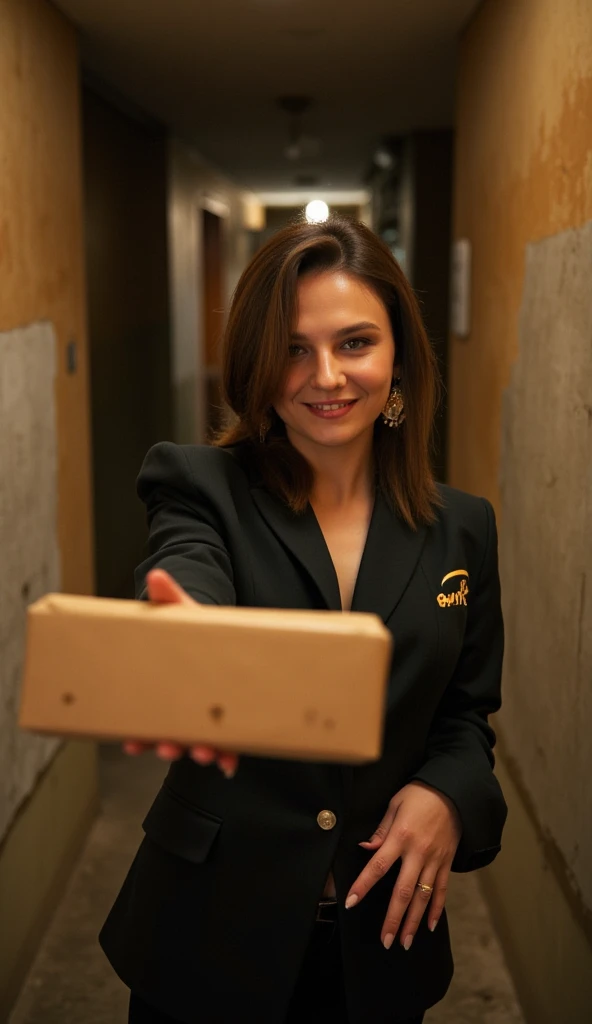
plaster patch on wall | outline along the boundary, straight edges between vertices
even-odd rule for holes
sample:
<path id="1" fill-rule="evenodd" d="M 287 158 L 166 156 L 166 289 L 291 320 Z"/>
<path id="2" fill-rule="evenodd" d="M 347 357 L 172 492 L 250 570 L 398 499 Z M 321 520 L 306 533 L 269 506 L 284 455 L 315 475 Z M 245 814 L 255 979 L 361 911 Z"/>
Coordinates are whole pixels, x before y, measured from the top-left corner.
<path id="1" fill-rule="evenodd" d="M 592 224 L 528 245 L 519 332 L 519 355 L 503 402 L 501 467 L 502 521 L 500 560 L 507 637 L 503 709 L 500 717 L 506 745 L 518 764 L 542 826 L 560 850 L 585 904 L 592 910 L 592 802 L 590 786 L 592 775 L 592 482 Z"/>
<path id="2" fill-rule="evenodd" d="M 60 590 L 60 565 L 57 535 L 57 460 L 56 407 L 54 387 L 56 352 L 55 334 L 51 323 L 39 322 L 29 326 L 0 334 L 0 740 L 0 839 L 5 835 L 16 810 L 33 788 L 39 774 L 52 758 L 59 744 L 57 740 L 38 737 L 20 731 L 16 723 L 24 654 L 27 605 L 47 592 Z"/>

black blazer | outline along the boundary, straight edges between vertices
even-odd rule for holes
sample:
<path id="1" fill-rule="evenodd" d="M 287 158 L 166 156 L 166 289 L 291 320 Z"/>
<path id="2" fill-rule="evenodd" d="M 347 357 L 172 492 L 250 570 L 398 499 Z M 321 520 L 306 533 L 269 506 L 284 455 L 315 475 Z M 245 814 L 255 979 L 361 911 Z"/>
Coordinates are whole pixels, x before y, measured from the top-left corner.
<path id="1" fill-rule="evenodd" d="M 486 720 L 499 707 L 503 637 L 494 514 L 488 502 L 442 486 L 443 506 L 434 525 L 411 531 L 377 495 L 353 600 L 353 610 L 377 613 L 395 635 L 388 695 L 383 754 L 378 762 L 356 767 L 242 756 L 236 777 L 227 781 L 216 767 L 202 768 L 186 757 L 174 763 L 143 824 L 146 835 L 99 939 L 122 981 L 152 1004 L 181 1021 L 226 1024 L 253 1018 L 260 1024 L 282 1024 L 310 934 L 325 880 L 332 866 L 340 904 L 370 855 L 357 845 L 371 835 L 395 792 L 414 778 L 436 788 L 454 801 L 463 825 L 453 869 L 466 872 L 490 863 L 498 852 L 507 808 L 492 770 L 494 735 Z M 150 450 L 139 476 L 138 493 L 148 508 L 149 555 L 136 572 L 137 595 L 144 596 L 147 570 L 165 568 L 196 600 L 210 604 L 340 610 L 340 595 L 332 561 L 312 508 L 298 516 L 265 490 L 249 468 L 247 447 L 230 450 L 163 443 Z M 411 949 L 383 948 L 379 935 L 398 869 L 398 863 L 355 909 L 340 912 L 343 961 L 351 1024 L 385 1024 L 420 1013 L 444 995 L 454 971 L 445 914 L 432 935 L 424 918 Z M 317 825 L 318 812 L 332 809 L 338 822 L 329 832 Z"/>

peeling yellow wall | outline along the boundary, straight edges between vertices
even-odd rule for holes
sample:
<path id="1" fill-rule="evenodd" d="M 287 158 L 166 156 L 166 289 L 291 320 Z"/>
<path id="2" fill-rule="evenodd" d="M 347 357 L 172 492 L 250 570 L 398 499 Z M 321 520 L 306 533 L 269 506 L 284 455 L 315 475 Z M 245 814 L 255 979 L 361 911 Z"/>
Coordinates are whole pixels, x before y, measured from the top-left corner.
<path id="1" fill-rule="evenodd" d="M 58 499 L 57 535 L 60 554 L 62 588 L 67 591 L 91 593 L 93 589 L 88 382 L 83 247 L 79 75 L 75 29 L 50 4 L 40 0 L 0 0 L 0 333 L 48 320 L 56 336 L 57 495 Z M 0 1020 L 7 1020 L 9 1008 L 49 918 L 96 807 L 96 756 L 92 744 L 64 744 L 16 815 L 0 846 L 0 918 L 4 923 L 0 954 Z M 66 373 L 66 347 L 71 340 L 77 344 L 77 372 Z M 1 586 L 14 589 L 14 601 L 26 603 L 17 580 L 8 580 L 5 573 Z M 10 709 L 2 707 L 0 713 L 10 715 Z"/>
<path id="2" fill-rule="evenodd" d="M 458 88 L 454 236 L 470 238 L 473 246 L 472 328 L 469 340 L 452 339 L 450 358 L 450 435 L 449 471 L 451 484 L 485 495 L 499 508 L 498 472 L 500 453 L 500 422 L 502 390 L 508 385 L 518 346 L 518 323 L 524 277 L 526 243 L 584 224 L 592 215 L 592 4 L 587 0 L 485 0 L 461 40 Z"/>
<path id="3" fill-rule="evenodd" d="M 76 36 L 73 28 L 45 0 L 4 0 L 0 6 L 0 330 L 5 331 L 47 318 L 55 326 L 58 344 L 57 402 L 59 461 L 58 479 L 59 507 L 58 531 L 62 562 L 62 584 L 65 592 L 91 592 L 93 587 L 90 486 L 88 384 L 82 222 L 82 196 L 79 83 Z M 78 370 L 73 376 L 66 373 L 65 351 L 70 338 L 78 344 Z"/>
<path id="4" fill-rule="evenodd" d="M 588 224 L 592 220 L 592 5 L 589 0 L 484 0 L 462 36 L 457 101 L 454 237 L 472 241 L 471 336 L 451 339 L 449 377 L 449 478 L 450 484 L 491 498 L 500 519 L 500 551 L 508 643 L 505 677 L 506 706 L 495 723 L 500 735 L 499 769 L 510 807 L 502 855 L 482 876 L 529 1024 L 582 1024 L 592 1007 L 592 909 L 585 899 L 582 854 L 589 843 L 592 779 L 583 771 L 592 730 L 592 706 L 580 685 L 580 671 L 591 647 L 586 639 L 592 630 L 591 580 L 586 580 L 590 531 L 581 526 L 587 508 L 587 474 L 573 470 L 592 458 L 587 410 L 592 407 L 586 343 L 589 276 L 582 261 L 592 268 Z M 560 564 L 579 564 L 577 581 L 568 572 L 544 574 L 550 553 Z M 542 479 L 562 492 L 545 501 Z M 575 586 L 577 599 L 570 619 L 567 600 Z M 560 671 L 552 658 L 539 657 L 549 643 Z M 530 543 L 515 543 L 522 529 Z M 578 698 L 577 722 L 572 692 L 576 687 Z M 589 685 L 589 671 L 582 673 L 581 686 Z M 530 402 L 536 417 L 519 403 Z M 558 657 L 567 644 L 570 658 Z M 557 475 L 548 472 L 553 459 Z"/>

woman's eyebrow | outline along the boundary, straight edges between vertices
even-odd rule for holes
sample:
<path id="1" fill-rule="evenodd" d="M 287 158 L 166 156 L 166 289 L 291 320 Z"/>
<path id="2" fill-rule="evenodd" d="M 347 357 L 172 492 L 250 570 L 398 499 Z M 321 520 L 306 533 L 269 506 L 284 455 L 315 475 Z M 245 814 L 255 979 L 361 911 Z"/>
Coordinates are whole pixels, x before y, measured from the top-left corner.
<path id="1" fill-rule="evenodd" d="M 342 328 L 335 332 L 334 337 L 343 337 L 355 332 L 362 330 L 380 330 L 380 327 L 375 323 L 367 321 L 362 321 Z M 307 337 L 305 334 L 294 332 L 291 335 L 291 339 L 295 341 L 306 341 Z"/>

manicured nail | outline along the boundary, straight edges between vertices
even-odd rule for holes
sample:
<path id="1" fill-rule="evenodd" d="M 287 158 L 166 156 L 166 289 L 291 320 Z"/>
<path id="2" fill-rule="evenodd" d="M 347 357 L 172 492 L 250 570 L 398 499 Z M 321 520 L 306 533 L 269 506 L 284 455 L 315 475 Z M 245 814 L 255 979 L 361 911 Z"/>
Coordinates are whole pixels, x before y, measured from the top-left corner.
<path id="1" fill-rule="evenodd" d="M 194 761 L 203 766 L 209 766 L 214 761 L 214 755 L 203 748 L 197 747 L 191 749 L 191 757 Z"/>
<path id="2" fill-rule="evenodd" d="M 407 952 L 409 950 L 411 946 L 413 941 L 413 935 L 409 935 L 405 938 L 404 943 L 404 948 Z"/>
<path id="3" fill-rule="evenodd" d="M 358 895 L 354 894 L 350 894 L 352 895 L 348 896 L 345 902 L 345 909 L 349 909 L 354 906 L 358 903 L 359 899 Z"/>
<path id="4" fill-rule="evenodd" d="M 384 946 L 388 951 L 391 947 L 394 940 L 394 934 L 388 933 L 385 937 L 383 941 Z"/>
<path id="5" fill-rule="evenodd" d="M 177 760 L 181 757 L 178 749 L 170 745 L 165 744 L 157 746 L 156 750 L 156 754 L 158 758 L 169 761 L 173 760 Z"/>
<path id="6" fill-rule="evenodd" d="M 438 919 L 434 919 L 436 920 L 433 920 L 429 927 L 429 930 L 433 933 L 435 930 L 438 923 Z"/>

